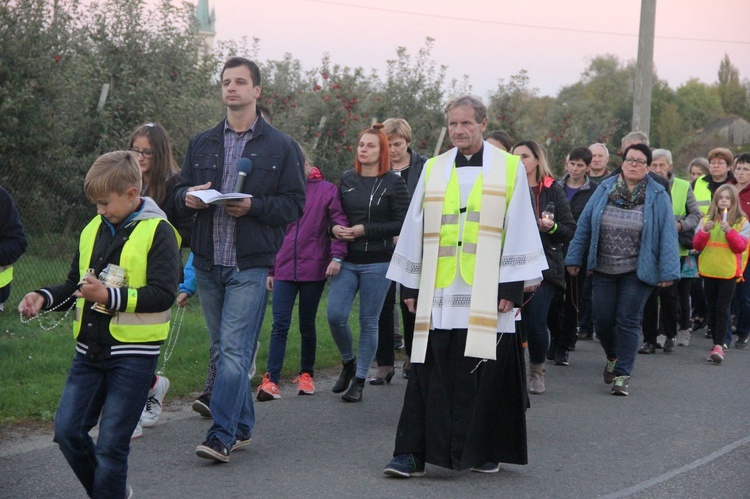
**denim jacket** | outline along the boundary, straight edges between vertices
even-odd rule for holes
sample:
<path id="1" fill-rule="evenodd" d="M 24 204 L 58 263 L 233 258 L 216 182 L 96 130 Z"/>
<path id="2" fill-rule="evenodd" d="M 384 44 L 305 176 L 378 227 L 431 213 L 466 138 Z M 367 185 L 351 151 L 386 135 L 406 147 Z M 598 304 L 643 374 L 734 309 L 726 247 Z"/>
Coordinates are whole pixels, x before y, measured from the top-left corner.
<path id="1" fill-rule="evenodd" d="M 665 189 L 648 176 L 643 217 L 643 224 L 640 249 L 636 273 L 640 280 L 655 287 L 661 282 L 678 280 L 680 276 L 680 268 L 677 233 L 670 198 Z M 613 176 L 602 181 L 601 186 L 595 192 L 587 204 L 579 219 L 577 229 L 565 259 L 565 265 L 582 267 L 583 258 L 588 248 L 587 270 L 594 271 L 597 267 L 598 246 L 602 214 L 609 198 L 609 194 L 620 176 Z"/>

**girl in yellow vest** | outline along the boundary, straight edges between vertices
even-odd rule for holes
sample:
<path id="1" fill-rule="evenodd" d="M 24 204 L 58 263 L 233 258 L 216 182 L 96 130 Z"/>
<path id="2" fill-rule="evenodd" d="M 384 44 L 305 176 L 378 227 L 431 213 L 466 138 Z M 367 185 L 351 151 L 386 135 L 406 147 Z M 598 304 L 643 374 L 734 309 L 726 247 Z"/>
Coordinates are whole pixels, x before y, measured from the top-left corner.
<path id="1" fill-rule="evenodd" d="M 706 217 L 701 220 L 694 238 L 694 249 L 701 251 L 698 261 L 699 274 L 704 278 L 704 286 L 709 308 L 713 310 L 709 326 L 712 332 L 714 345 L 707 360 L 718 364 L 723 361 L 726 347 L 725 338 L 730 322 L 730 308 L 737 281 L 742 278 L 748 256 L 748 242 L 750 238 L 750 226 L 744 212 L 740 209 L 737 189 L 732 185 L 727 184 L 719 187 L 715 192 Z"/>

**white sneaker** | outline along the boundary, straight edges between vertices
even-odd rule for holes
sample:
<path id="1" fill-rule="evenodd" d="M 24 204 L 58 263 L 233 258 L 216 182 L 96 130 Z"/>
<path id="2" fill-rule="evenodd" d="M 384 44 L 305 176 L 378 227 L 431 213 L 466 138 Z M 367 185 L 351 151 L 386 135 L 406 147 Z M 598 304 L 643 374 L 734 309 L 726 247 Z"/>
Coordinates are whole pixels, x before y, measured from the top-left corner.
<path id="1" fill-rule="evenodd" d="M 131 437 L 131 441 L 133 439 L 139 438 L 142 436 L 143 432 L 142 426 L 140 422 L 139 421 Z"/>
<path id="2" fill-rule="evenodd" d="M 170 387 L 170 383 L 167 377 L 161 376 L 157 376 L 157 380 L 155 386 L 149 391 L 149 395 L 139 423 L 143 426 L 148 428 L 156 426 L 162 413 L 163 403 L 165 397 Z"/>
<path id="3" fill-rule="evenodd" d="M 691 335 L 691 331 L 688 329 L 684 330 L 677 330 L 677 346 L 689 346 Z"/>

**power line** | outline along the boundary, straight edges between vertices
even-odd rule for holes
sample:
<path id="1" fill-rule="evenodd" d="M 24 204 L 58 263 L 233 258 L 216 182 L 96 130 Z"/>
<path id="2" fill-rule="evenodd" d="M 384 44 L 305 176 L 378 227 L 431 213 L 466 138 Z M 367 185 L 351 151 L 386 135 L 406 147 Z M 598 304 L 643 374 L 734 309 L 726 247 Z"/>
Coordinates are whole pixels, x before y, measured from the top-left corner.
<path id="1" fill-rule="evenodd" d="M 636 38 L 638 34 L 603 31 L 579 29 L 575 28 L 559 27 L 513 23 L 481 19 L 459 17 L 417 12 L 342 3 L 325 0 L 302 0 L 308 2 L 332 5 L 339 7 L 345 7 L 396 14 L 424 17 L 454 21 L 460 21 L 525 28 L 589 34 L 622 36 Z M 750 45 L 750 41 L 726 40 L 680 37 L 670 36 L 656 36 L 655 38 L 667 40 L 732 44 Z"/>

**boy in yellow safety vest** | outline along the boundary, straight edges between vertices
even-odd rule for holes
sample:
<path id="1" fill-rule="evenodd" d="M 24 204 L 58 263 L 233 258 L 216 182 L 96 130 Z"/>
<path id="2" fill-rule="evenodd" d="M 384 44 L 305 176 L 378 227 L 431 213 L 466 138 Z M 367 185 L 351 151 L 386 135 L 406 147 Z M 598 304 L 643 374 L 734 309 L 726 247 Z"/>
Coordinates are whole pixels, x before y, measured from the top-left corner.
<path id="1" fill-rule="evenodd" d="M 67 280 L 60 285 L 42 288 L 27 294 L 19 305 L 21 316 L 32 317 L 43 311 L 68 310 L 75 304 L 74 335 L 77 341 L 76 352 L 61 398 L 55 421 L 55 441 L 90 497 L 130 497 L 133 491 L 127 484 L 127 463 L 131 436 L 141 415 L 152 381 L 161 347 L 169 332 L 169 312 L 177 294 L 180 275 L 179 236 L 151 197 L 141 198 L 141 171 L 135 155 L 125 150 L 106 154 L 97 159 L 85 177 L 84 188 L 87 197 L 96 204 L 98 215 L 83 229 Z M 99 439 L 94 443 L 88 432 L 99 424 Z"/>

